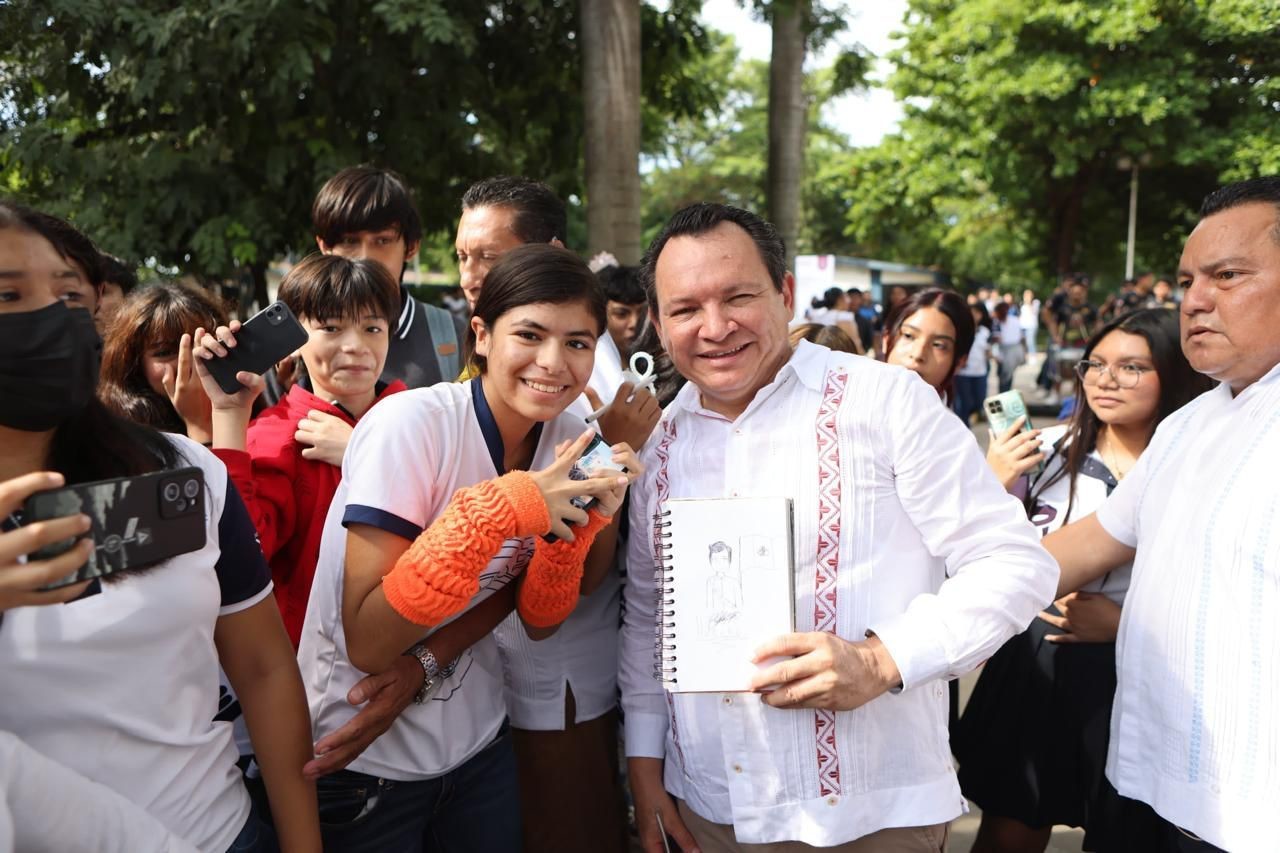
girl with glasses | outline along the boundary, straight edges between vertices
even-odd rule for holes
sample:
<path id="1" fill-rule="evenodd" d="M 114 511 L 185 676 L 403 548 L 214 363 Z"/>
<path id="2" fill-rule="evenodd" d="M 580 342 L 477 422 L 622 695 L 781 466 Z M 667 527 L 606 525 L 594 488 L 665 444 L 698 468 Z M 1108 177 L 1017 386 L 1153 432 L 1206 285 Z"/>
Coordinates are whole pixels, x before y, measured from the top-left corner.
<path id="1" fill-rule="evenodd" d="M 1111 706 L 1116 682 L 1114 645 L 1131 568 L 1125 567 L 1060 600 L 1021 634 L 1013 638 L 985 665 L 964 714 L 953 732 L 953 750 L 959 762 L 962 792 L 982 808 L 983 817 L 973 851 L 1044 851 L 1056 823 L 1086 828 L 1085 849 L 1093 849 L 1115 826 L 1118 797 L 1104 777 Z M 1068 423 L 1031 433 L 1016 434 L 1017 427 L 994 440 L 988 459 L 1009 490 L 1021 485 L 1025 474 L 1044 458 L 1045 468 L 1026 485 L 1028 517 L 1046 534 L 1095 511 L 1133 466 L 1161 421 L 1212 384 L 1192 369 L 1181 352 L 1178 319 L 1172 312 L 1157 309 L 1132 312 L 1104 326 L 1088 342 L 1076 369 L 1083 401 Z"/>

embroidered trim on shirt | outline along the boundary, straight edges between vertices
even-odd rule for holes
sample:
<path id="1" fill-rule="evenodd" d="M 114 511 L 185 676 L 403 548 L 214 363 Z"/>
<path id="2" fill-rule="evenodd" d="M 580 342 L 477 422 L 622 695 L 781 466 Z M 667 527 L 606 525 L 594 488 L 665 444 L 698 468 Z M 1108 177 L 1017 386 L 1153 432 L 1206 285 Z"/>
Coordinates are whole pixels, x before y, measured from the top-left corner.
<path id="1" fill-rule="evenodd" d="M 848 376 L 844 369 L 827 373 L 824 384 L 823 398 L 817 412 L 816 435 L 818 462 L 818 526 L 814 605 L 814 631 L 836 632 L 837 581 L 839 566 L 841 515 L 841 461 L 838 436 L 836 431 L 837 415 L 847 386 Z M 834 712 L 818 708 L 815 712 L 815 739 L 820 793 L 823 797 L 841 793 L 839 758 L 836 741 Z"/>
<path id="2" fill-rule="evenodd" d="M 657 525 L 662 516 L 669 493 L 669 477 L 668 473 L 669 447 L 676 437 L 677 431 L 675 423 L 670 420 L 662 420 L 663 438 L 654 450 L 659 463 L 655 481 L 655 512 L 652 529 L 652 545 L 654 554 L 658 554 L 664 543 L 661 536 L 663 530 Z M 688 777 L 685 760 L 679 738 L 672 693 L 664 689 L 663 693 L 667 703 L 672 739 L 683 774 Z M 655 587 L 655 595 L 659 597 L 655 604 L 655 632 L 661 636 L 664 607 L 661 600 L 661 582 Z"/>

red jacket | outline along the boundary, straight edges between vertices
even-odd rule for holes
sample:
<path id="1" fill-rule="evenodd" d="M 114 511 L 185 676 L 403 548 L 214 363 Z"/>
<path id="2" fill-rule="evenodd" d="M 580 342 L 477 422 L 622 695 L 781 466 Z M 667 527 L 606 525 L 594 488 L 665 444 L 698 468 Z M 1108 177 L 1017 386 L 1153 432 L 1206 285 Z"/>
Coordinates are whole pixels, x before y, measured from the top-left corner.
<path id="1" fill-rule="evenodd" d="M 263 551 L 271 567 L 276 597 L 289 637 L 297 649 L 313 580 L 324 522 L 341 477 L 341 468 L 300 455 L 305 446 L 294 440 L 298 424 L 312 409 L 336 416 L 353 425 L 355 421 L 340 408 L 295 384 L 284 398 L 260 414 L 248 427 L 245 451 L 215 448 L 214 453 L 223 461 L 254 522 Z M 384 389 L 377 400 L 407 388 L 397 380 Z"/>

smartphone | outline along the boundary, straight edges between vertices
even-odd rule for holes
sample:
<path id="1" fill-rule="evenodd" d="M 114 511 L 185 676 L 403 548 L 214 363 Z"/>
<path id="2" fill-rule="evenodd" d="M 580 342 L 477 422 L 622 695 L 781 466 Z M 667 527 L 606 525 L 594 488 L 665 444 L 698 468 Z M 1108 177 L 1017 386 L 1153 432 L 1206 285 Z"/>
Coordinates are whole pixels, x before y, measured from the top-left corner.
<path id="1" fill-rule="evenodd" d="M 1025 417 L 1020 433 L 1033 430 L 1022 394 L 1015 389 L 986 398 L 983 403 L 983 412 L 993 432 L 997 435 L 1004 434 L 1019 417 Z M 1043 461 L 1027 472 L 1033 477 L 1039 474 L 1043 467 Z"/>
<path id="2" fill-rule="evenodd" d="M 593 437 L 583 453 L 570 469 L 569 475 L 572 480 L 586 480 L 593 476 L 602 468 L 626 474 L 627 469 L 612 460 L 612 448 L 598 434 Z M 570 503 L 584 511 L 591 509 L 597 502 L 597 498 L 589 496 L 581 496 L 570 499 Z M 553 534 L 548 533 L 543 538 L 548 542 L 554 542 L 558 538 Z"/>
<path id="3" fill-rule="evenodd" d="M 25 503 L 22 516 L 24 524 L 83 513 L 91 518 L 90 530 L 83 535 L 92 538 L 96 545 L 84 566 L 44 589 L 53 589 L 132 568 L 139 568 L 205 547 L 206 538 L 205 486 L 203 471 L 195 466 L 86 483 L 31 494 Z M 71 549 L 79 537 L 52 543 L 29 555 L 30 560 L 48 559 Z"/>
<path id="4" fill-rule="evenodd" d="M 237 372 L 244 371 L 261 375 L 278 362 L 295 351 L 308 341 L 308 333 L 284 303 L 277 300 L 246 321 L 235 335 L 236 346 L 228 350 L 228 356 L 220 358 L 216 357 L 203 362 L 224 393 L 233 394 L 245 387 L 236 379 Z"/>

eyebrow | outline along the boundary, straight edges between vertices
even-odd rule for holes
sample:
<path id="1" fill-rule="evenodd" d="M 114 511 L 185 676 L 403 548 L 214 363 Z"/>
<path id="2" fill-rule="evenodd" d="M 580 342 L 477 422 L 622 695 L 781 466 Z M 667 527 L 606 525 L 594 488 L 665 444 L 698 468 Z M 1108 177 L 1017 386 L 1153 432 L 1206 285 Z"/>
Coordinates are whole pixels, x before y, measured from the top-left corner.
<path id="1" fill-rule="evenodd" d="M 907 321 L 902 322 L 902 328 L 909 329 L 918 333 L 922 333 L 922 330 L 917 326 Z M 940 339 L 954 343 L 956 339 L 952 336 L 940 334 L 936 334 L 932 336 L 935 339 Z"/>
<path id="2" fill-rule="evenodd" d="M 544 326 L 532 320 L 525 319 L 514 321 L 513 325 L 519 327 L 526 328 L 545 333 L 550 334 L 551 330 Z M 595 340 L 598 335 L 588 330 L 575 330 L 565 333 L 569 337 L 581 337 L 588 338 Z"/>
<path id="3" fill-rule="evenodd" d="M 1256 267 L 1256 262 L 1249 258 L 1242 256 L 1231 256 L 1226 258 L 1220 259 L 1200 267 L 1200 271 L 1204 273 L 1211 273 L 1230 266 L 1243 266 L 1251 268 Z M 1192 273 L 1185 268 L 1180 267 L 1176 276 L 1192 276 Z"/>

